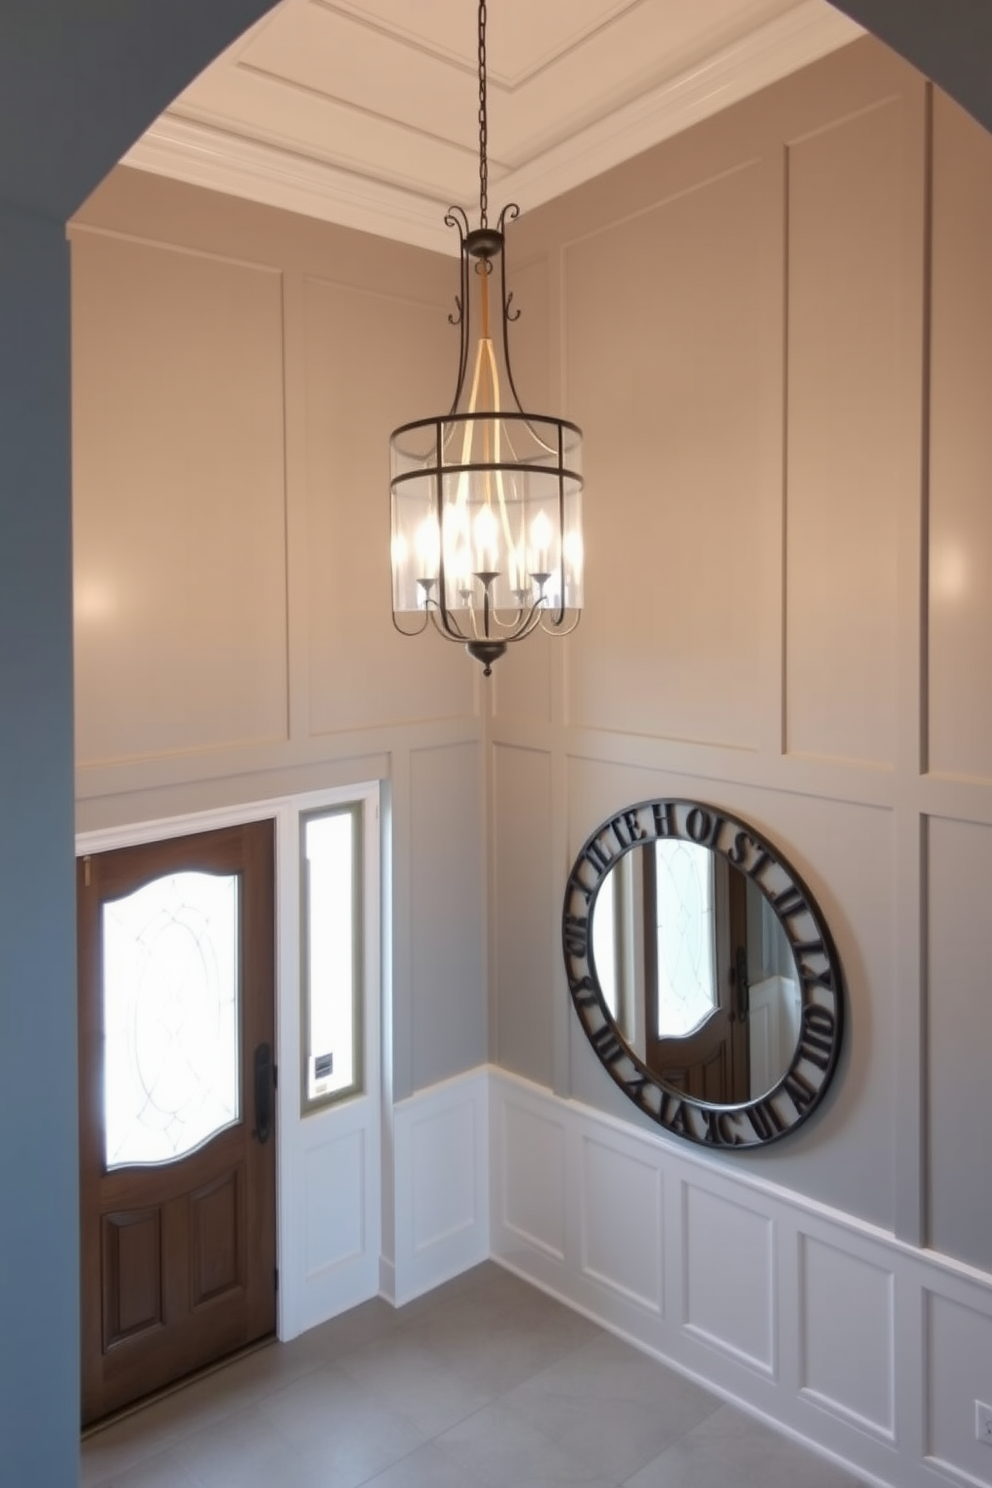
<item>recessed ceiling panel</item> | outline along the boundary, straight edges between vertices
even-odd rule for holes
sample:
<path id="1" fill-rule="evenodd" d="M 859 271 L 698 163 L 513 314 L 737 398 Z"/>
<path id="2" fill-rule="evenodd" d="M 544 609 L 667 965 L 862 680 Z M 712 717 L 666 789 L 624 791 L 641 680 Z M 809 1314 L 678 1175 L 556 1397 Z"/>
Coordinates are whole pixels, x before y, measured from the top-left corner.
<path id="1" fill-rule="evenodd" d="M 433 248 L 452 252 L 442 208 L 453 202 L 471 209 L 478 198 L 477 7 L 474 0 L 285 0 L 204 72 L 128 154 L 129 164 Z M 528 210 L 859 36 L 860 28 L 823 0 L 545 0 L 500 0 L 488 9 L 490 198 L 496 206 L 511 197 Z"/>

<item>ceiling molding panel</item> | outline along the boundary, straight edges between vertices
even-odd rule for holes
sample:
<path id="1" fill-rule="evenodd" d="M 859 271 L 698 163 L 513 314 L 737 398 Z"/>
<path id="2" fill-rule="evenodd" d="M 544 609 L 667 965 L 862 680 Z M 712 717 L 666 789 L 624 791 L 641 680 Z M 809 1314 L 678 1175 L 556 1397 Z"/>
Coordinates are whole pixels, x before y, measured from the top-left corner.
<path id="1" fill-rule="evenodd" d="M 442 218 L 451 202 L 473 208 L 477 184 L 475 24 L 467 25 L 465 0 L 287 0 L 198 78 L 124 158 L 131 166 L 442 252 L 457 250 Z M 853 40 L 861 28 L 824 0 L 571 0 L 568 6 L 534 6 L 533 0 L 505 0 L 488 37 L 491 194 L 532 209 Z"/>

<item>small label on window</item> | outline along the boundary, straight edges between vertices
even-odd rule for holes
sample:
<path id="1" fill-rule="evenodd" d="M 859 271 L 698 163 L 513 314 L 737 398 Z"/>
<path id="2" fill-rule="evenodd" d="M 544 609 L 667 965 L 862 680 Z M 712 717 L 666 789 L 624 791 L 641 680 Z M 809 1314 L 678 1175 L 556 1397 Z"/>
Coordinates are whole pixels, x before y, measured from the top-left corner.
<path id="1" fill-rule="evenodd" d="M 314 1057 L 314 1076 L 315 1080 L 325 1079 L 331 1076 L 333 1069 L 333 1053 L 327 1053 Z"/>

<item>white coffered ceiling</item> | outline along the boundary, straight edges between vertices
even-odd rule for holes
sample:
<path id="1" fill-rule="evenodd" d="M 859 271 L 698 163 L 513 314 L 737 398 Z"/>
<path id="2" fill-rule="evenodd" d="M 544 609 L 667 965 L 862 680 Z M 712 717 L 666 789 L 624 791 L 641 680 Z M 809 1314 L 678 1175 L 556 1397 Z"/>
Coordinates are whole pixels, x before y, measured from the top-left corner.
<path id="1" fill-rule="evenodd" d="M 127 164 L 441 251 L 455 251 L 442 217 L 451 203 L 464 205 L 474 220 L 478 197 L 477 0 L 284 0 L 192 84 L 129 152 Z M 511 198 L 526 211 L 855 38 L 860 29 L 823 0 L 492 0 L 488 8 L 489 142 L 491 199 L 495 208 Z"/>

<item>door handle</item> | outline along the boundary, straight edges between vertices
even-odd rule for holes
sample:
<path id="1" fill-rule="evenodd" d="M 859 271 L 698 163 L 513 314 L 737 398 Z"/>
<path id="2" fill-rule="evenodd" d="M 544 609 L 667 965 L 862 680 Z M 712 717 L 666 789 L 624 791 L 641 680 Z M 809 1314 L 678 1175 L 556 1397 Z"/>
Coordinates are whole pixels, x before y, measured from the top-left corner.
<path id="1" fill-rule="evenodd" d="M 252 1133 L 263 1146 L 271 1136 L 272 1115 L 273 1071 L 272 1050 L 269 1043 L 261 1043 L 255 1049 L 254 1062 L 255 1129 Z"/>
<path id="2" fill-rule="evenodd" d="M 741 1023 L 747 1023 L 750 1007 L 750 986 L 748 977 L 747 958 L 746 948 L 742 946 L 737 949 L 736 958 L 735 977 L 738 1003 L 737 1012 L 738 1018 Z"/>

